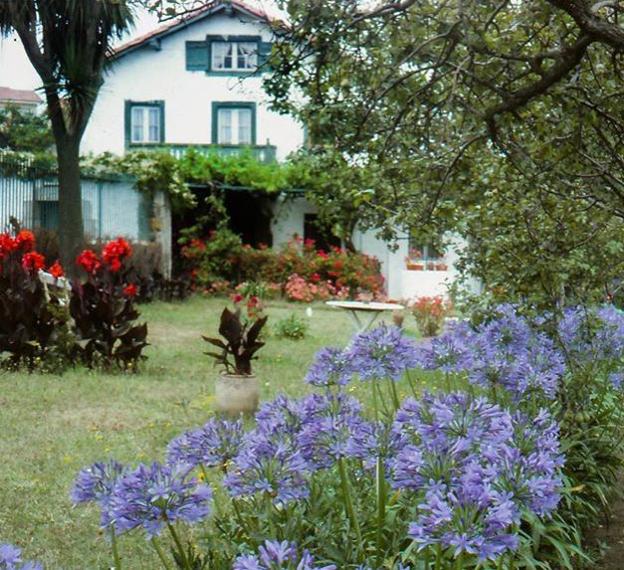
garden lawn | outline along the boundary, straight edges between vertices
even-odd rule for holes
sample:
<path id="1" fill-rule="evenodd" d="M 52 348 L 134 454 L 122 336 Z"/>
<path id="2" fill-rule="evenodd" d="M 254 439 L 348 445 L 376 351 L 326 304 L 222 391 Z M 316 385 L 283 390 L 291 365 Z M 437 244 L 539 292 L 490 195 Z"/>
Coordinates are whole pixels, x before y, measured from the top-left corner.
<path id="1" fill-rule="evenodd" d="M 47 570 L 96 570 L 108 568 L 111 562 L 109 546 L 99 530 L 97 510 L 93 507 L 72 507 L 68 494 L 77 471 L 95 461 L 113 457 L 123 462 L 135 463 L 163 460 L 166 444 L 179 433 L 206 421 L 212 413 L 214 368 L 211 359 L 203 354 L 209 346 L 200 338 L 201 334 L 215 335 L 221 310 L 228 302 L 224 299 L 196 297 L 182 303 L 169 304 L 157 303 L 141 307 L 142 317 L 148 322 L 150 346 L 146 352 L 149 358 L 142 366 L 139 374 L 106 374 L 78 368 L 59 375 L 0 373 L 0 543 L 9 542 L 23 547 L 25 557 L 42 561 Z M 302 381 L 317 349 L 327 345 L 345 346 L 354 330 L 346 312 L 315 304 L 312 318 L 306 317 L 304 305 L 275 302 L 268 305 L 269 335 L 254 368 L 262 383 L 262 399 L 269 399 L 282 392 L 297 396 L 310 390 Z M 142 534 L 132 533 L 120 540 L 125 570 L 152 569 L 158 566 Z M 298 341 L 275 338 L 270 325 L 293 312 L 306 319 L 311 324 L 306 339 Z M 366 400 L 368 385 L 357 386 L 353 390 Z M 415 334 L 413 320 L 408 316 L 406 323 L 408 333 Z"/>

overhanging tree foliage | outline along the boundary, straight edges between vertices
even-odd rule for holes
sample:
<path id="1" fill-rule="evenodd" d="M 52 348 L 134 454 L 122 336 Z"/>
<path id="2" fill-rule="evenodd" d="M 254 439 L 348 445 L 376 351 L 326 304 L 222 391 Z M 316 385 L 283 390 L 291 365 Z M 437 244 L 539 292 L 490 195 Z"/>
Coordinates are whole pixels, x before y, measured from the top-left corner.
<path id="1" fill-rule="evenodd" d="M 3 0 L 0 4 L 0 33 L 6 35 L 13 32 L 17 33 L 31 62 L 42 81 L 58 157 L 59 196 L 59 232 L 62 259 L 68 269 L 74 266 L 73 259 L 83 239 L 83 227 L 80 182 L 79 150 L 82 137 L 92 112 L 99 90 L 103 82 L 103 74 L 111 53 L 111 43 L 125 32 L 133 22 L 131 2 L 124 0 Z"/>
<path id="2" fill-rule="evenodd" d="M 276 30 L 279 37 L 271 62 L 277 72 L 266 82 L 280 110 L 297 113 L 308 126 L 311 145 L 331 145 L 356 161 L 384 174 L 385 185 L 369 203 L 377 208 L 382 223 L 390 210 L 419 224 L 449 210 L 446 200 L 451 199 L 465 186 L 467 165 L 486 156 L 508 161 L 526 180 L 557 181 L 546 185 L 552 192 L 584 200 L 588 198 L 624 218 L 623 136 L 624 114 L 618 98 L 622 87 L 620 69 L 624 32 L 619 23 L 624 7 L 620 2 L 467 0 L 409 0 L 372 4 L 359 0 L 284 0 L 279 3 L 289 13 L 290 25 Z M 305 97 L 291 97 L 297 91 Z"/>
<path id="3" fill-rule="evenodd" d="M 54 142 L 49 121 L 46 116 L 41 116 L 31 112 L 25 112 L 14 106 L 9 106 L 4 109 L 0 109 L 0 149 L 6 149 L 21 152 L 44 153 L 50 149 Z"/>

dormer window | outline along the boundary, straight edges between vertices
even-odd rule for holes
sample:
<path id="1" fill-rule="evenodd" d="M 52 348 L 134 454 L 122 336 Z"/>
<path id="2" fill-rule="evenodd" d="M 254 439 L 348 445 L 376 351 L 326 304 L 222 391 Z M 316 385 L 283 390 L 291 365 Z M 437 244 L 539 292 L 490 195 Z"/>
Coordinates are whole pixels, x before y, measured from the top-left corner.
<path id="1" fill-rule="evenodd" d="M 244 42 L 234 41 L 213 41 L 211 45 L 211 53 L 212 57 L 211 64 L 212 71 L 252 71 L 258 68 L 258 43 L 245 41 Z"/>

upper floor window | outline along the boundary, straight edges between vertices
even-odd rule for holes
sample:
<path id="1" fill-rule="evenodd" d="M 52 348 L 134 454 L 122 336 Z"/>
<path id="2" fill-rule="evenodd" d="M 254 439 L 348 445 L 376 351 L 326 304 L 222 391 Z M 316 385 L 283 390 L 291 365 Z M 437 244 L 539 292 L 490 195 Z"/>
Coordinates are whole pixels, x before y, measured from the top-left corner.
<path id="1" fill-rule="evenodd" d="M 255 144 L 255 107 L 253 103 L 231 103 L 213 103 L 213 140 L 216 144 L 235 145 L 251 145 Z"/>
<path id="2" fill-rule="evenodd" d="M 165 139 L 165 126 L 164 122 L 165 116 L 164 110 L 165 102 L 160 100 L 142 101 L 135 101 L 125 100 L 125 138 L 126 146 L 133 144 L 154 144 L 163 143 Z"/>
<path id="3" fill-rule="evenodd" d="M 161 142 L 161 133 L 162 129 L 161 120 L 161 111 L 158 106 L 150 105 L 133 105 L 131 109 L 131 143 L 157 143 Z"/>
<path id="4" fill-rule="evenodd" d="M 211 55 L 212 53 L 211 68 L 214 71 L 252 71 L 258 68 L 258 43 L 243 41 L 239 42 L 233 41 L 214 41 L 211 45 Z"/>

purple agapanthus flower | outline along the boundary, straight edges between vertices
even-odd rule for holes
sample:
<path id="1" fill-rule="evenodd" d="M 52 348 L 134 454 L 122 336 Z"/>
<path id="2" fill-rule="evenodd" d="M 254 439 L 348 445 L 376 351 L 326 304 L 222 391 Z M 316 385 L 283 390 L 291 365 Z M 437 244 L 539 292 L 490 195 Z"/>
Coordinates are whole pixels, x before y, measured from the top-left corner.
<path id="1" fill-rule="evenodd" d="M 187 432 L 170 442 L 167 452 L 167 460 L 169 464 L 181 463 L 193 466 L 218 467 L 225 469 L 227 465 L 238 452 L 242 441 L 243 433 L 243 428 L 241 420 L 233 421 L 218 419 L 212 419 L 201 428 Z"/>
<path id="2" fill-rule="evenodd" d="M 10 544 L 0 544 L 0 570 L 43 570 L 43 566 L 37 562 L 24 562 L 22 559 L 22 552 L 20 548 Z"/>
<path id="3" fill-rule="evenodd" d="M 596 362 L 607 360 L 619 360 L 624 352 L 624 313 L 610 305 L 596 309 L 589 309 L 585 307 L 572 307 L 565 310 L 562 318 L 558 324 L 558 335 L 568 354 L 577 361 L 581 363 Z"/>
<path id="4" fill-rule="evenodd" d="M 360 403 L 352 397 L 343 394 L 331 395 L 314 398 L 314 407 L 310 409 L 296 438 L 296 443 L 309 467 L 313 470 L 331 467 L 338 458 L 353 458 L 366 459 L 375 445 L 373 426 L 362 417 Z"/>
<path id="5" fill-rule="evenodd" d="M 127 469 L 124 466 L 116 461 L 112 460 L 106 463 L 98 462 L 80 471 L 77 476 L 73 487 L 70 494 L 72 501 L 76 504 L 95 502 L 99 505 L 101 512 L 101 526 L 104 528 L 110 524 L 109 501 L 111 495 L 114 487 L 119 479 Z"/>
<path id="6" fill-rule="evenodd" d="M 266 540 L 263 545 L 259 547 L 258 553 L 253 555 L 241 555 L 234 561 L 233 570 L 336 570 L 336 565 L 317 565 L 311 555 L 308 551 L 303 551 L 302 555 L 299 555 L 297 547 L 295 543 L 284 541 L 282 542 Z"/>
<path id="7" fill-rule="evenodd" d="M 609 375 L 609 379 L 613 388 L 618 391 L 622 391 L 624 380 L 624 372 L 614 372 Z"/>
<path id="8" fill-rule="evenodd" d="M 314 362 L 309 369 L 305 379 L 311 385 L 328 387 L 331 386 L 343 386 L 349 383 L 354 373 L 350 359 L 346 351 L 335 347 L 326 347 L 317 352 Z"/>
<path id="9" fill-rule="evenodd" d="M 150 538 L 159 534 L 165 522 L 174 522 L 178 520 L 192 524 L 206 518 L 211 512 L 210 506 L 212 493 L 208 486 L 200 484 L 188 475 L 193 468 L 187 465 L 169 466 L 154 462 L 151 466 L 143 465 L 121 477 L 114 488 L 109 501 L 110 513 L 116 532 L 121 533 L 141 526 Z"/>
<path id="10" fill-rule="evenodd" d="M 393 380 L 399 380 L 405 371 L 418 366 L 418 353 L 415 343 L 403 335 L 402 331 L 398 327 L 382 325 L 373 330 L 355 335 L 346 353 L 352 368 L 362 380 L 367 380 L 383 378 L 389 378 Z"/>
<path id="11" fill-rule="evenodd" d="M 448 333 L 434 340 L 429 348 L 420 348 L 418 360 L 422 368 L 433 370 L 439 370 L 449 373 L 465 373 L 471 383 L 486 388 L 503 388 L 517 402 L 531 393 L 539 393 L 552 400 L 556 395 L 560 380 L 565 371 L 565 359 L 552 340 L 545 334 L 536 330 L 528 319 L 518 314 L 514 306 L 502 305 L 495 310 L 493 317 L 475 328 L 461 324 Z"/>
<path id="12" fill-rule="evenodd" d="M 559 447 L 558 426 L 545 411 L 532 420 L 518 413 L 513 416 L 498 405 L 460 393 L 439 396 L 425 395 L 421 401 L 407 400 L 397 414 L 393 428 L 395 435 L 395 455 L 389 462 L 392 486 L 421 494 L 424 498 L 418 505 L 416 517 L 409 526 L 409 535 L 420 549 L 439 544 L 453 556 L 465 553 L 475 555 L 481 560 L 494 559 L 517 548 L 518 538 L 514 529 L 520 524 L 522 513 L 528 510 L 541 517 L 547 516 L 557 507 L 562 486 L 561 471 L 563 460 Z"/>
<path id="13" fill-rule="evenodd" d="M 309 468 L 300 451 L 294 448 L 291 440 L 280 439 L 279 434 L 256 429 L 246 434 L 243 444 L 224 480 L 224 485 L 233 497 L 267 494 L 275 504 L 283 504 L 307 497 L 309 493 L 308 480 Z"/>

